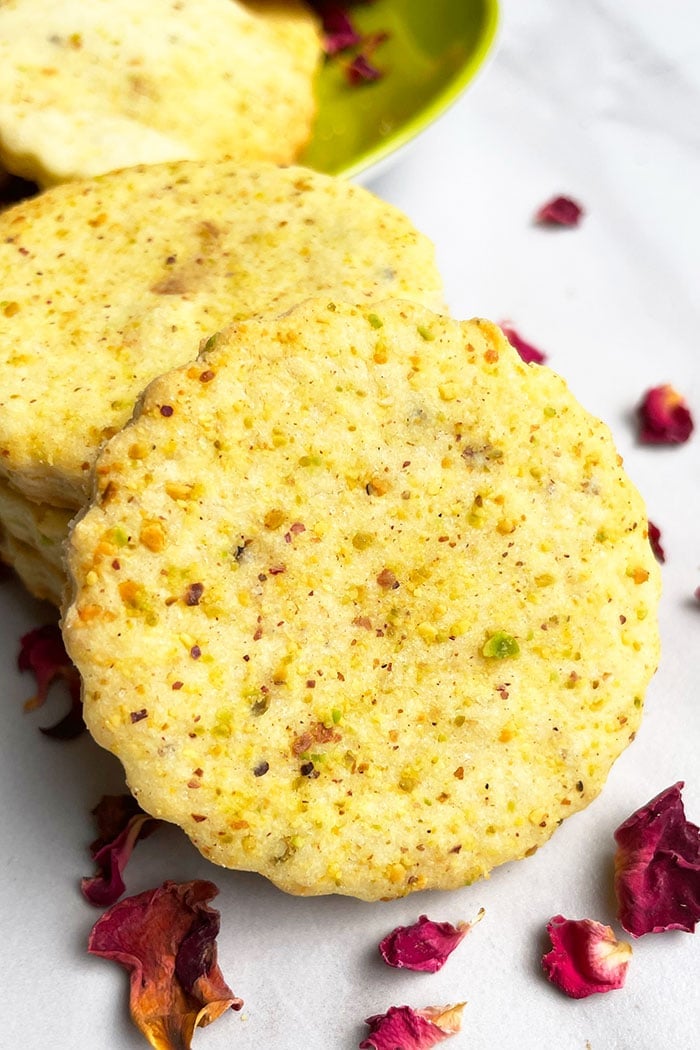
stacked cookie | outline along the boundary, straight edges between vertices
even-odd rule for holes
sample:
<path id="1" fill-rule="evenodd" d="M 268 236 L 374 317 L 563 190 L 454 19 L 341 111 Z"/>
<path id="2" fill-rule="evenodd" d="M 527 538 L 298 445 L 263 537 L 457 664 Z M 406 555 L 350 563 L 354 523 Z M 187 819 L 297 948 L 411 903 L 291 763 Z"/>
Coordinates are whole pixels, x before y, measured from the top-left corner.
<path id="1" fill-rule="evenodd" d="M 274 5 L 260 0 L 102 0 L 62 0 L 6 0 L 0 6 L 0 168 L 45 186 L 133 165 L 181 159 L 228 158 L 292 163 L 309 139 L 316 110 L 314 82 L 322 53 L 320 32 L 312 11 L 299 0 Z"/>
<path id="2" fill-rule="evenodd" d="M 445 316 L 432 247 L 399 212 L 357 187 L 297 168 L 184 161 L 129 169 L 51 189 L 0 216 L 0 551 L 35 593 L 62 605 L 65 643 L 83 678 L 85 721 L 97 741 L 121 758 L 132 790 L 147 812 L 180 825 L 203 854 L 222 866 L 256 871 L 293 894 L 346 893 L 370 900 L 465 884 L 535 850 L 565 817 L 591 802 L 640 721 L 644 691 L 656 665 L 659 573 L 649 545 L 644 504 L 623 470 L 608 429 L 579 406 L 560 378 L 544 367 L 524 364 L 497 327 L 481 319 L 462 323 Z"/>
<path id="3" fill-rule="evenodd" d="M 261 165 L 247 168 L 231 162 L 185 162 L 141 167 L 57 187 L 0 215 L 0 554 L 17 570 L 33 594 L 59 604 L 63 581 L 62 548 L 70 520 L 90 493 L 90 473 L 99 445 L 129 419 L 139 393 L 151 378 L 195 356 L 199 342 L 232 320 L 264 311 L 280 312 L 317 293 L 364 303 L 398 295 L 440 308 L 442 289 L 432 246 L 401 213 L 358 187 L 301 169 Z"/>
<path id="4" fill-rule="evenodd" d="M 75 524 L 67 556 L 71 585 L 63 619 L 66 644 L 84 679 L 85 718 L 94 737 L 123 761 L 131 789 L 148 812 L 181 825 L 203 854 L 224 866 L 257 871 L 293 894 L 344 893 L 368 899 L 399 896 L 421 888 L 455 888 L 487 874 L 495 865 L 533 853 L 562 821 L 597 795 L 615 758 L 633 737 L 639 722 L 644 690 L 658 658 L 655 610 L 659 586 L 642 502 L 622 469 L 607 428 L 578 405 L 561 379 L 544 367 L 524 365 L 496 327 L 484 321 L 460 323 L 403 300 L 351 306 L 327 295 L 279 315 L 237 322 L 209 341 L 198 358 L 149 384 L 133 421 L 107 442 L 97 460 L 91 506 Z"/>

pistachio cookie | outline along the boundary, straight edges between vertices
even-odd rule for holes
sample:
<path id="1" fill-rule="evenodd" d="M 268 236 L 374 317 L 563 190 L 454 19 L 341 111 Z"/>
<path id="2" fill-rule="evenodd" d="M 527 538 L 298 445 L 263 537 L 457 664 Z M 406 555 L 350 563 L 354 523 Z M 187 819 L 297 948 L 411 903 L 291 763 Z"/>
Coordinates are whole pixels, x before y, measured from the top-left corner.
<path id="1" fill-rule="evenodd" d="M 199 360 L 150 383 L 132 423 L 108 442 L 97 463 L 94 502 L 74 527 L 69 549 L 71 596 L 64 615 L 65 642 L 84 679 L 85 719 L 95 739 L 123 762 L 131 789 L 147 812 L 181 825 L 203 854 L 219 865 L 260 872 L 286 891 L 301 894 L 344 893 L 367 899 L 395 897 L 423 888 L 456 888 L 485 875 L 498 864 L 525 856 L 547 840 L 562 819 L 587 805 L 601 789 L 612 763 L 634 735 L 658 653 L 656 613 L 660 576 L 648 542 L 644 505 L 622 468 L 608 429 L 579 405 L 560 378 L 545 367 L 524 364 L 496 327 L 487 321 L 457 322 L 405 301 L 358 308 L 325 296 L 278 317 L 238 322 L 205 344 Z"/>

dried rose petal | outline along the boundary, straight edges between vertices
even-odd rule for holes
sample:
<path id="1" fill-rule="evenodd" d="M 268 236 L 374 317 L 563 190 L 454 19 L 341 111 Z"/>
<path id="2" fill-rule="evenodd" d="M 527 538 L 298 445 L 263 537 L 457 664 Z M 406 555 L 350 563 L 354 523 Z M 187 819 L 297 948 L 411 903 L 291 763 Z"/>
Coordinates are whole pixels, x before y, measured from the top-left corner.
<path id="1" fill-rule="evenodd" d="M 237 1010 L 244 1004 L 226 984 L 217 963 L 216 939 L 219 929 L 219 913 L 206 904 L 219 892 L 209 881 L 194 880 L 184 883 L 166 882 L 160 887 L 123 900 L 108 910 L 93 927 L 88 944 L 88 952 L 121 963 L 130 973 L 130 1007 L 133 1020 L 155 1050 L 189 1050 L 195 1027 L 208 1025 L 230 1008 Z"/>
<path id="2" fill-rule="evenodd" d="M 615 887 L 619 908 L 618 915 L 623 928 L 634 936 L 674 929 L 693 933 L 700 916 L 700 828 L 686 820 L 681 796 L 682 780 L 662 792 L 628 818 L 613 834 L 618 846 L 615 858 Z"/>
<path id="3" fill-rule="evenodd" d="M 565 196 L 556 196 L 540 207 L 535 214 L 535 220 L 538 224 L 545 225 L 572 227 L 578 225 L 583 215 L 583 208 L 574 200 Z"/>
<path id="4" fill-rule="evenodd" d="M 384 75 L 381 71 L 371 63 L 365 53 L 360 53 L 346 66 L 346 74 L 348 79 L 351 84 L 356 85 L 372 82 L 380 79 Z"/>
<path id="5" fill-rule="evenodd" d="M 434 973 L 441 969 L 447 959 L 468 933 L 474 923 L 461 922 L 456 927 L 448 922 L 435 923 L 425 915 L 421 915 L 415 923 L 409 926 L 398 926 L 379 943 L 379 950 L 385 962 L 391 967 Z M 483 908 L 477 918 L 477 922 L 483 915 Z"/>
<path id="6" fill-rule="evenodd" d="M 354 57 L 345 64 L 345 73 L 349 82 L 354 85 L 376 81 L 384 75 L 371 61 L 374 50 L 388 38 L 388 33 L 361 34 L 355 27 L 348 12 L 349 7 L 356 6 L 357 2 L 339 3 L 334 0 L 311 0 L 311 6 L 320 15 L 324 37 L 323 46 L 327 55 L 333 57 L 341 52 L 356 51 Z"/>
<path id="7" fill-rule="evenodd" d="M 665 552 L 661 544 L 661 530 L 653 523 L 648 520 L 648 537 L 652 551 L 657 560 L 661 563 L 665 563 Z"/>
<path id="8" fill-rule="evenodd" d="M 92 812 L 98 823 L 98 838 L 90 845 L 90 853 L 97 866 L 97 872 L 94 876 L 81 879 L 81 891 L 88 901 L 96 906 L 105 907 L 116 902 L 125 890 L 122 874 L 137 842 L 149 836 L 161 823 L 144 812 L 132 796 L 124 794 L 116 796 L 104 796 Z"/>
<path id="9" fill-rule="evenodd" d="M 36 677 L 37 693 L 25 702 L 25 710 L 33 710 L 43 705 L 54 681 L 62 679 L 69 689 L 72 705 L 66 716 L 53 726 L 40 728 L 45 735 L 58 739 L 72 739 L 81 734 L 85 728 L 82 716 L 81 689 L 79 673 L 67 655 L 58 624 L 51 623 L 30 631 L 21 638 L 18 665 L 20 671 L 32 671 Z"/>
<path id="10" fill-rule="evenodd" d="M 525 363 L 532 363 L 543 364 L 547 358 L 545 354 L 523 339 L 509 321 L 501 321 L 499 326 L 508 341 L 518 353 Z"/>
<path id="11" fill-rule="evenodd" d="M 366 1019 L 365 1023 L 370 1027 L 370 1033 L 359 1045 L 360 1050 L 426 1050 L 460 1031 L 464 1002 L 453 1006 L 441 1007 L 430 1007 L 419 1010 L 414 1010 L 408 1006 L 392 1007 L 384 1014 L 374 1015 Z"/>
<path id="12" fill-rule="evenodd" d="M 547 928 L 553 947 L 542 959 L 542 965 L 548 979 L 569 996 L 577 999 L 623 987 L 632 950 L 628 943 L 617 941 L 611 928 L 593 920 L 569 920 L 558 914 L 549 921 Z"/>
<path id="13" fill-rule="evenodd" d="M 638 436 L 640 442 L 647 444 L 680 444 L 687 441 L 695 428 L 690 411 L 683 397 L 669 383 L 647 390 L 637 409 L 639 428 Z"/>
<path id="14" fill-rule="evenodd" d="M 361 36 L 354 27 L 348 14 L 346 5 L 329 0 L 316 0 L 310 4 L 320 14 L 324 36 L 323 43 L 324 51 L 330 56 L 361 43 Z"/>

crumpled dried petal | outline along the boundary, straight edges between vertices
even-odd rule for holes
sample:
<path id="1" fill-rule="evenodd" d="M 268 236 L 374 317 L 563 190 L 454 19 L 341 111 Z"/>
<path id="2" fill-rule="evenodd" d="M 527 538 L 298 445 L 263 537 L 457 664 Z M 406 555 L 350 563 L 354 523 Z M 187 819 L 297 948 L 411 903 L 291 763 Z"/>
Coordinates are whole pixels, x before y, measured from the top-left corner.
<path id="1" fill-rule="evenodd" d="M 123 872 L 137 842 L 149 836 L 160 825 L 160 821 L 147 815 L 130 794 L 104 796 L 92 812 L 98 823 L 98 837 L 90 846 L 90 853 L 97 866 L 96 875 L 81 879 L 81 891 L 88 901 L 96 906 L 105 907 L 116 902 L 125 890 Z"/>
<path id="2" fill-rule="evenodd" d="M 498 324 L 509 343 L 518 353 L 522 360 L 526 363 L 534 363 L 541 364 L 545 362 L 547 358 L 545 354 L 523 339 L 522 337 L 509 321 L 503 321 Z"/>
<path id="3" fill-rule="evenodd" d="M 216 937 L 219 931 L 219 913 L 207 904 L 219 892 L 213 883 L 201 879 L 178 884 L 168 881 L 158 888 L 124 899 L 105 912 L 92 929 L 88 945 L 88 952 L 118 962 L 130 972 L 130 1006 L 132 1018 L 155 1050 L 189 1050 L 195 1027 L 209 1025 L 230 1008 L 238 1011 L 243 1004 L 226 984 L 217 963 Z"/>
<path id="4" fill-rule="evenodd" d="M 350 62 L 346 68 L 346 74 L 348 79 L 351 84 L 356 85 L 372 82 L 380 79 L 383 75 L 382 71 L 370 61 L 366 52 L 361 52 Z"/>
<path id="5" fill-rule="evenodd" d="M 36 694 L 25 702 L 25 710 L 33 710 L 43 705 L 54 682 L 62 679 L 67 685 L 71 700 L 71 707 L 67 714 L 54 726 L 41 728 L 41 732 L 53 738 L 66 740 L 75 738 L 85 730 L 82 714 L 81 689 L 79 673 L 67 655 L 58 624 L 50 623 L 29 632 L 21 637 L 18 665 L 20 671 L 31 671 L 35 675 L 37 687 Z"/>
<path id="6" fill-rule="evenodd" d="M 569 197 L 560 195 L 553 198 L 548 201 L 538 209 L 535 215 L 535 221 L 539 224 L 543 225 L 573 227 L 578 225 L 584 213 L 582 207 L 576 201 Z"/>
<path id="7" fill-rule="evenodd" d="M 646 444 L 682 444 L 688 440 L 694 429 L 694 423 L 689 409 L 683 397 L 669 384 L 663 384 L 646 391 L 637 409 L 639 427 L 638 436 L 640 442 Z"/>
<path id="8" fill-rule="evenodd" d="M 366 1019 L 365 1023 L 370 1027 L 370 1033 L 359 1045 L 360 1050 L 426 1050 L 460 1031 L 464 1002 L 453 1006 L 439 1007 L 428 1007 L 421 1010 L 415 1010 L 407 1006 L 392 1007 L 384 1014 L 374 1015 Z"/>
<path id="9" fill-rule="evenodd" d="M 361 42 L 361 37 L 353 25 L 347 10 L 347 5 L 330 0 L 312 0 L 311 6 L 320 14 L 323 32 L 323 46 L 326 54 L 331 55 L 355 46 Z"/>
<path id="10" fill-rule="evenodd" d="M 681 794 L 684 784 L 682 780 L 666 789 L 630 816 L 613 834 L 618 846 L 615 858 L 615 889 L 619 906 L 618 915 L 623 928 L 635 937 L 651 932 L 656 933 L 672 929 L 694 932 L 696 923 L 700 921 L 700 828 L 686 820 Z"/>
<path id="11" fill-rule="evenodd" d="M 435 922 L 428 919 L 427 915 L 421 915 L 416 922 L 408 926 L 398 926 L 379 943 L 379 950 L 385 962 L 391 967 L 434 973 L 441 969 L 447 959 L 464 938 L 472 927 L 473 923 L 461 922 L 455 926 L 448 922 Z M 482 909 L 475 921 L 479 921 L 484 913 Z"/>
<path id="12" fill-rule="evenodd" d="M 335 0 L 310 0 L 310 5 L 320 16 L 324 35 L 323 44 L 326 54 L 331 57 L 340 53 L 356 51 L 353 57 L 345 63 L 345 73 L 349 82 L 354 85 L 376 81 L 385 74 L 372 63 L 373 52 L 389 37 L 386 32 L 363 34 L 357 30 L 349 14 L 349 8 L 357 5 L 357 0 L 340 3 Z"/>
<path id="13" fill-rule="evenodd" d="M 657 560 L 661 563 L 665 563 L 665 552 L 661 542 L 661 530 L 652 522 L 648 520 L 648 537 L 652 551 Z"/>
<path id="14" fill-rule="evenodd" d="M 542 965 L 548 979 L 570 997 L 580 999 L 595 993 L 605 992 L 623 987 L 632 950 L 627 942 L 618 942 L 611 927 L 590 919 L 569 920 L 558 914 L 549 921 L 547 928 L 553 947 L 542 959 Z"/>

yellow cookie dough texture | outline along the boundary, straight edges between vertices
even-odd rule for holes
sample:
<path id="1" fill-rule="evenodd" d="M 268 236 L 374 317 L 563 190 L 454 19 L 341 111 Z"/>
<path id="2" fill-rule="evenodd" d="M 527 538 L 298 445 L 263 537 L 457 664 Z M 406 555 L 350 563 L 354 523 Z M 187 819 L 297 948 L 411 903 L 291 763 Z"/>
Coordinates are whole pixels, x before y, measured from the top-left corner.
<path id="1" fill-rule="evenodd" d="M 161 372 L 195 357 L 200 340 L 237 318 L 271 310 L 278 313 L 319 292 L 354 302 L 369 302 L 389 296 L 405 296 L 440 309 L 444 298 L 432 244 L 397 210 L 358 186 L 296 167 L 182 161 L 172 164 L 143 166 L 57 187 L 0 214 L 0 499 L 0 525 L 60 569 L 60 544 L 70 519 L 88 495 L 90 469 L 101 442 L 125 424 L 144 385 Z M 53 524 L 46 543 L 35 541 L 48 512 Z"/>
<path id="2" fill-rule="evenodd" d="M 181 159 L 231 158 L 291 163 L 309 139 L 315 113 L 314 78 L 322 54 L 318 26 L 309 8 L 300 1 L 243 3 L 227 0 L 1 0 L 0 5 L 0 165 L 43 186 L 102 173 L 122 167 Z"/>
<path id="3" fill-rule="evenodd" d="M 608 430 L 577 403 L 560 378 L 544 367 L 524 364 L 496 327 L 482 320 L 459 323 L 407 302 L 354 307 L 323 296 L 276 319 L 240 321 L 206 344 L 198 362 L 173 371 L 149 385 L 134 421 L 108 442 L 97 463 L 94 502 L 74 527 L 68 555 L 72 595 L 63 615 L 66 644 L 84 679 L 85 720 L 97 741 L 122 759 L 133 794 L 150 813 L 181 825 L 204 855 L 220 865 L 260 872 L 284 890 L 300 894 L 345 893 L 368 899 L 395 897 L 423 888 L 456 888 L 484 876 L 496 865 L 531 854 L 564 819 L 590 802 L 639 724 L 645 688 L 657 662 L 658 569 L 650 550 L 643 502 L 623 470 Z"/>

